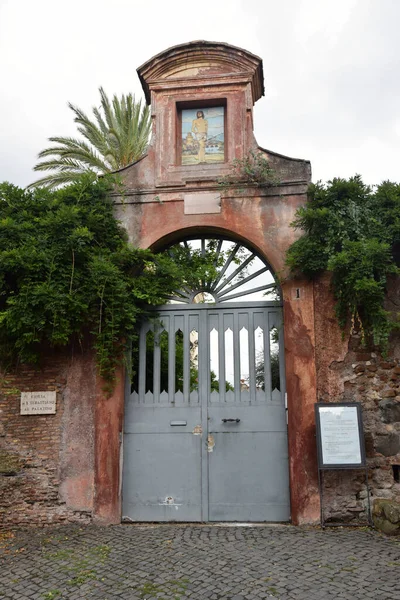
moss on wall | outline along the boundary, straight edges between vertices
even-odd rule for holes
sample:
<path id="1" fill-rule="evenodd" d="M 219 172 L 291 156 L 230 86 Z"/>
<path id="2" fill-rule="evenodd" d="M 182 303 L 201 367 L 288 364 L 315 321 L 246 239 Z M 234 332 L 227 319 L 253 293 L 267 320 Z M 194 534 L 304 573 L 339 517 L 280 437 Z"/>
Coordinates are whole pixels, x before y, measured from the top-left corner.
<path id="1" fill-rule="evenodd" d="M 0 474 L 5 475 L 12 475 L 17 473 L 22 470 L 23 464 L 20 458 L 15 454 L 10 453 L 4 450 L 0 450 Z"/>

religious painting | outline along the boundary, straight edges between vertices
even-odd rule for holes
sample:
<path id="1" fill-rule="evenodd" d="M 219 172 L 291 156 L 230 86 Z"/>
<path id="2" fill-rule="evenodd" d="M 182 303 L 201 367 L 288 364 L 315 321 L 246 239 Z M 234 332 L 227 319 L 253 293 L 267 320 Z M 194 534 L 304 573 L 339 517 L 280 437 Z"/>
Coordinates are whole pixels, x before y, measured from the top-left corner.
<path id="1" fill-rule="evenodd" d="M 224 137 L 224 106 L 217 107 L 188 109 L 183 109 L 181 113 L 182 123 L 182 165 L 210 164 L 224 162 L 225 158 Z"/>

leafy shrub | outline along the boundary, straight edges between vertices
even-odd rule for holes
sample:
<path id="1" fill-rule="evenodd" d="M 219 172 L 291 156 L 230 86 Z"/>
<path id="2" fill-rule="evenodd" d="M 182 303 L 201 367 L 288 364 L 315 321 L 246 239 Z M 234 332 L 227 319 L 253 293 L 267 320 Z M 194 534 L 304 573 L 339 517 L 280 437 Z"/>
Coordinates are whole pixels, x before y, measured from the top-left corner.
<path id="1" fill-rule="evenodd" d="M 262 187 L 271 187 L 277 185 L 279 181 L 276 173 L 265 156 L 261 151 L 257 151 L 251 150 L 248 155 L 241 159 L 233 159 L 229 174 L 219 179 L 219 185 L 224 188 L 234 188 L 240 185 L 248 185 Z"/>
<path id="2" fill-rule="evenodd" d="M 385 182 L 373 189 L 363 183 L 360 175 L 349 179 L 334 179 L 326 184 L 316 183 L 309 187 L 307 204 L 298 210 L 292 226 L 303 230 L 304 234 L 289 248 L 286 259 L 288 265 L 293 273 L 300 272 L 311 278 L 317 277 L 325 270 L 331 271 L 333 290 L 336 300 L 336 312 L 342 329 L 350 321 L 359 325 L 365 341 L 370 341 L 386 349 L 389 334 L 394 324 L 391 316 L 384 308 L 387 275 L 399 273 L 396 260 L 400 243 L 400 185 L 389 182 Z"/>
<path id="3" fill-rule="evenodd" d="M 112 203 L 108 195 L 111 181 L 106 178 L 97 182 L 85 176 L 76 184 L 53 192 L 42 189 L 26 191 L 8 183 L 0 184 L 0 360 L 3 366 L 23 362 L 37 362 L 44 347 L 66 346 L 74 339 L 81 341 L 89 335 L 93 340 L 100 374 L 108 381 L 112 380 L 116 366 L 123 355 L 126 341 L 134 334 L 136 322 L 150 305 L 162 303 L 166 295 L 174 289 L 180 280 L 179 270 L 167 256 L 155 256 L 149 251 L 132 247 L 127 241 L 126 234 L 113 215 Z"/>

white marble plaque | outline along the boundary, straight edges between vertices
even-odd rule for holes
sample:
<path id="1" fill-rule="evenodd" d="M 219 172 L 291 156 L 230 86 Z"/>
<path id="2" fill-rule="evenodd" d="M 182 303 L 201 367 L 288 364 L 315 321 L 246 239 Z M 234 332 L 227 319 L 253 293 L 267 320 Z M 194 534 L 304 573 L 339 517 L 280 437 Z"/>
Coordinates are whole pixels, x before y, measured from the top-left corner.
<path id="1" fill-rule="evenodd" d="M 324 465 L 334 464 L 337 465 L 353 465 L 362 463 L 361 454 L 359 425 L 357 407 L 345 406 L 334 406 L 328 407 L 319 407 L 320 427 L 321 437 L 322 459 Z"/>
<path id="2" fill-rule="evenodd" d="M 221 198 L 219 193 L 201 193 L 184 194 L 184 214 L 204 214 L 221 213 Z"/>
<path id="3" fill-rule="evenodd" d="M 36 392 L 21 392 L 20 411 L 20 415 L 31 415 L 56 414 L 56 391 L 48 391 L 40 392 L 34 391 Z"/>

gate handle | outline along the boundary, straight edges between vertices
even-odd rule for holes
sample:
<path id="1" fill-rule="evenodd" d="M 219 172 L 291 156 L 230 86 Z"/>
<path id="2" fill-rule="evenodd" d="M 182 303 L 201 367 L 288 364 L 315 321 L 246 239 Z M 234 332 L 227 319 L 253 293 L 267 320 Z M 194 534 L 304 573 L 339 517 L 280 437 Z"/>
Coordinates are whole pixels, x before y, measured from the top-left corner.
<path id="1" fill-rule="evenodd" d="M 240 419 L 238 418 L 234 419 L 236 418 L 223 418 L 222 421 L 224 423 L 230 422 L 234 422 L 239 423 L 240 421 Z"/>

